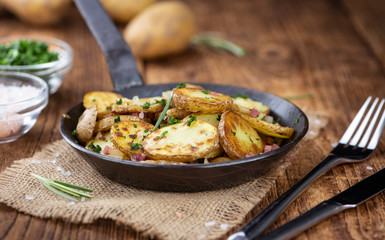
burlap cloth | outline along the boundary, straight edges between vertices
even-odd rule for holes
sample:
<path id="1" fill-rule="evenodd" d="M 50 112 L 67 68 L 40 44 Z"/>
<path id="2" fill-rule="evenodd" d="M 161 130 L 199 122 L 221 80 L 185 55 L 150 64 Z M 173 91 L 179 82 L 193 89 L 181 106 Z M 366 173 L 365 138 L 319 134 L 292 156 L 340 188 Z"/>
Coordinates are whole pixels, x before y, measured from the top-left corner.
<path id="1" fill-rule="evenodd" d="M 193 193 L 181 193 L 159 192 L 142 190 L 118 184 L 103 177 L 86 163 L 64 140 L 60 140 L 46 146 L 32 157 L 15 161 L 13 165 L 0 173 L 0 202 L 5 204 L 21 212 L 43 218 L 60 219 L 74 223 L 91 223 L 99 219 L 111 219 L 117 223 L 129 226 L 146 236 L 155 237 L 161 239 L 216 239 L 224 237 L 235 228 L 239 228 L 246 216 L 265 196 L 271 190 L 276 178 L 283 174 L 293 158 L 298 158 L 306 160 L 306 156 L 311 147 L 306 142 L 318 135 L 318 131 L 326 125 L 327 119 L 319 114 L 308 114 L 310 121 L 310 129 L 305 139 L 290 153 L 285 157 L 281 165 L 268 174 L 253 181 L 233 188 Z M 75 203 L 55 194 L 48 190 L 36 179 L 32 177 L 31 173 L 93 189 L 92 199 Z"/>

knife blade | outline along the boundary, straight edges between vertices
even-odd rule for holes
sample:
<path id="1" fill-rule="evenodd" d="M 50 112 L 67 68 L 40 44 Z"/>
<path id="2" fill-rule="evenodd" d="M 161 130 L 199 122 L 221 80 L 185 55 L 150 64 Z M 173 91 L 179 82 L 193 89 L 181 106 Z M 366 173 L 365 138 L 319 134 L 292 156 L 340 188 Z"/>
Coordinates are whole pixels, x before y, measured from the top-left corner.
<path id="1" fill-rule="evenodd" d="M 385 189 L 385 168 L 368 177 L 342 192 L 334 197 L 322 202 L 307 212 L 282 226 L 258 239 L 262 240 L 273 239 L 280 240 L 293 238 L 298 234 L 315 225 L 321 221 L 346 209 L 353 208 L 381 192 Z"/>

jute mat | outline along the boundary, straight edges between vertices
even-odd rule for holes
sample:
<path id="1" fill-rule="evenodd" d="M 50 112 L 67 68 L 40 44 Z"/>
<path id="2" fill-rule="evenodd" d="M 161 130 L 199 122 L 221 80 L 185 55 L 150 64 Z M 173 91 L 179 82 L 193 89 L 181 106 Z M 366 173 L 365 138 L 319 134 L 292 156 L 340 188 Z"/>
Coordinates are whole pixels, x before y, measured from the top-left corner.
<path id="1" fill-rule="evenodd" d="M 315 121 L 310 120 L 310 130 L 305 139 L 290 153 L 283 160 L 282 164 L 267 175 L 245 184 L 228 189 L 191 193 L 176 193 L 142 190 L 119 184 L 104 178 L 86 163 L 64 140 L 60 140 L 46 146 L 32 157 L 15 161 L 13 165 L 0 173 L 0 202 L 5 204 L 21 212 L 42 218 L 60 219 L 68 222 L 85 224 L 94 222 L 98 219 L 111 219 L 117 223 L 129 226 L 146 236 L 172 240 L 179 239 L 216 239 L 224 237 L 235 228 L 239 228 L 246 216 L 271 190 L 277 177 L 281 176 L 293 158 L 306 160 L 306 156 L 311 147 L 306 142 L 318 135 L 318 131 L 326 124 L 325 118 L 315 114 Z M 36 179 L 32 177 L 31 173 L 93 189 L 92 199 L 75 203 L 55 194 L 48 190 Z"/>

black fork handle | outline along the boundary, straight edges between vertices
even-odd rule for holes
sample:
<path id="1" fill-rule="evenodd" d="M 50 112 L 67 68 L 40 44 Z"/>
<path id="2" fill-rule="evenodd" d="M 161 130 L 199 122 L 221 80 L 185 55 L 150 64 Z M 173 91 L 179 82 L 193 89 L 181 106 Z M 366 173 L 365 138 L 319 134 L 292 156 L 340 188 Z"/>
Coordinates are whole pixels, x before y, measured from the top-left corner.
<path id="1" fill-rule="evenodd" d="M 342 158 L 332 154 L 330 154 L 315 167 L 303 178 L 287 191 L 280 197 L 270 205 L 263 211 L 240 230 L 229 237 L 228 240 L 244 240 L 255 239 L 262 234 L 287 207 L 293 200 L 306 189 L 306 187 L 314 181 L 320 176 L 335 166 L 344 162 Z"/>

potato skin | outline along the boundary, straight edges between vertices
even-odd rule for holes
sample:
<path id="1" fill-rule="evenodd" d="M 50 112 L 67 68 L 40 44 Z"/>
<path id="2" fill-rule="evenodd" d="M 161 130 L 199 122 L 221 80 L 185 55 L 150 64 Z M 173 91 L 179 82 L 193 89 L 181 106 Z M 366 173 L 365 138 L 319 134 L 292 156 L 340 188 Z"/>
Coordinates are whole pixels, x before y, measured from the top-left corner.
<path id="1" fill-rule="evenodd" d="M 154 0 L 100 0 L 101 3 L 107 12 L 114 21 L 121 23 L 126 23 L 130 20 L 136 15 L 142 11 L 147 7 L 154 3 Z"/>
<path id="2" fill-rule="evenodd" d="M 266 135 L 279 138 L 285 138 L 285 139 L 289 138 L 293 135 L 294 131 L 294 128 L 279 125 L 278 123 L 275 124 L 264 121 L 256 117 L 255 118 L 244 114 L 240 114 L 249 124 L 259 132 Z"/>
<path id="3" fill-rule="evenodd" d="M 175 54 L 182 52 L 188 47 L 191 38 L 195 31 L 195 21 L 193 13 L 185 3 L 174 1 L 167 1 L 163 2 L 157 2 L 148 7 L 131 20 L 124 30 L 123 34 L 125 39 L 130 46 L 137 58 L 144 59 L 153 59 Z"/>
<path id="4" fill-rule="evenodd" d="M 93 135 L 95 126 L 96 125 L 97 115 L 97 109 L 96 105 L 93 106 L 88 108 L 84 111 L 80 117 L 76 127 L 76 132 L 78 140 L 84 144 L 85 143 L 91 139 Z"/>
<path id="5" fill-rule="evenodd" d="M 184 109 L 191 112 L 214 113 L 220 113 L 230 109 L 232 104 L 232 98 L 227 95 L 219 93 L 212 94 L 210 91 L 206 90 L 195 89 L 189 88 L 180 88 L 174 90 L 173 96 L 172 103 L 176 108 L 180 109 Z"/>
<path id="6" fill-rule="evenodd" d="M 238 114 L 230 111 L 228 111 L 222 114 L 221 119 L 219 123 L 218 128 L 221 144 L 228 156 L 232 159 L 240 159 L 248 157 L 262 153 L 265 145 L 262 140 L 258 134 L 250 124 Z"/>

